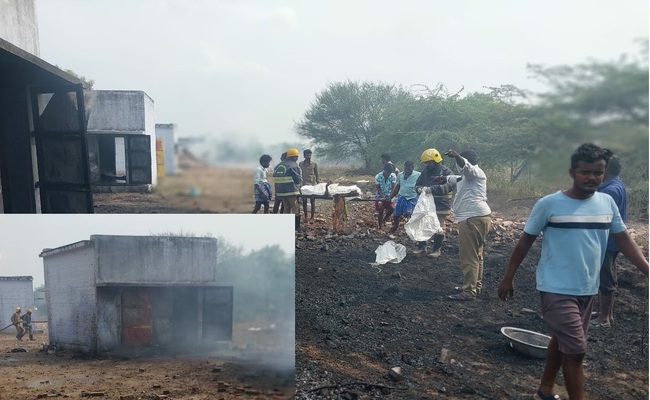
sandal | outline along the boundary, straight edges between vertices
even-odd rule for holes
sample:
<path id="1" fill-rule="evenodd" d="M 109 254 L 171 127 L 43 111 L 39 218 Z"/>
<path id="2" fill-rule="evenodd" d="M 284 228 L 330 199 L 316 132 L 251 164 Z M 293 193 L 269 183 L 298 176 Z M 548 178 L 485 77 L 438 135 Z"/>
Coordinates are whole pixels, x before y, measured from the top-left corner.
<path id="1" fill-rule="evenodd" d="M 593 320 L 590 320 L 589 326 L 593 328 L 611 328 L 611 324 L 610 322 L 602 323 L 600 322 L 596 319 L 591 319 Z"/>
<path id="2" fill-rule="evenodd" d="M 471 301 L 475 300 L 475 296 L 473 296 L 470 294 L 464 292 L 460 292 L 460 293 L 453 294 L 448 296 L 448 300 L 449 299 L 457 301 Z"/>
<path id="3" fill-rule="evenodd" d="M 560 400 L 560 399 L 559 395 L 555 394 L 547 396 L 544 396 L 540 389 L 539 388 L 533 397 L 534 400 Z"/>

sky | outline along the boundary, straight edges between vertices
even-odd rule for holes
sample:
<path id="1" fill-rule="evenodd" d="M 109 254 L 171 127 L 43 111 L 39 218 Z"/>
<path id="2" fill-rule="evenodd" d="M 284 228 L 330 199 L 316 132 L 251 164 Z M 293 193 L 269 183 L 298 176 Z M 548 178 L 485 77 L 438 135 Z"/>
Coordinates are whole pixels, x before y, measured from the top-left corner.
<path id="1" fill-rule="evenodd" d="M 277 245 L 289 256 L 294 254 L 294 215 L 200 214 L 73 214 L 67 215 L 45 214 L 6 214 L 1 217 L 0 242 L 0 276 L 32 276 L 34 289 L 44 283 L 43 262 L 39 255 L 45 248 L 54 248 L 89 239 L 91 235 L 97 234 L 146 236 L 166 233 L 216 237 L 229 245 L 241 248 L 244 254 L 270 246 Z"/>
<path id="2" fill-rule="evenodd" d="M 144 90 L 155 102 L 155 123 L 177 123 L 176 137 L 210 136 L 216 140 L 230 139 L 238 143 L 303 143 L 293 129 L 318 95 L 331 83 L 346 81 L 369 81 L 408 86 L 424 84 L 432 88 L 442 82 L 452 94 L 464 87 L 464 93 L 487 91 L 484 87 L 512 84 L 524 89 L 543 90 L 543 86 L 529 77 L 526 64 L 571 65 L 591 60 L 610 61 L 625 53 L 638 54 L 640 47 L 636 40 L 648 37 L 648 0 L 556 0 L 534 1 L 508 0 L 400 0 L 35 0 L 42 59 L 95 81 L 95 90 Z"/>

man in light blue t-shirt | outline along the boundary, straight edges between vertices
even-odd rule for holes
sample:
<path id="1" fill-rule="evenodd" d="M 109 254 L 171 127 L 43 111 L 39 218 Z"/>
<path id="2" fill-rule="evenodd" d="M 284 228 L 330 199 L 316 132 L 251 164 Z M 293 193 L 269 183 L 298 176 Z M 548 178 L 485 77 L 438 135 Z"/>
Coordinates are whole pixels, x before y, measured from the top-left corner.
<path id="1" fill-rule="evenodd" d="M 375 207 L 378 213 L 378 227 L 381 229 L 388 220 L 390 219 L 394 209 L 392 204 L 390 195 L 396 184 L 396 177 L 394 173 L 395 167 L 390 163 L 385 163 L 383 169 L 375 177 L 375 185 L 376 189 L 375 202 Z"/>
<path id="2" fill-rule="evenodd" d="M 397 175 L 397 183 L 389 196 L 391 199 L 398 195 L 397 201 L 393 215 L 393 224 L 389 232 L 392 234 L 396 233 L 402 217 L 406 218 L 410 217 L 417 202 L 418 194 L 416 190 L 415 184 L 420 175 L 420 172 L 414 170 L 414 164 L 411 160 L 404 163 L 404 170 Z"/>
<path id="3" fill-rule="evenodd" d="M 647 277 L 648 273 L 648 263 L 641 250 L 627 232 L 616 204 L 609 195 L 597 192 L 604 179 L 607 163 L 612 154 L 609 150 L 590 144 L 583 144 L 572 155 L 569 173 L 574 182 L 571 188 L 543 197 L 534 206 L 527 221 L 522 235 L 512 254 L 506 271 L 498 289 L 498 297 L 505 301 L 514 294 L 513 280 L 516 272 L 539 234 L 543 233 L 542 249 L 536 272 L 537 288 L 540 292 L 543 316 L 552 334 L 548 347 L 546 363 L 540 384 L 535 395 L 535 399 L 549 400 L 557 398 L 553 393 L 555 378 L 562 367 L 567 392 L 572 400 L 584 400 L 584 374 L 582 364 L 587 348 L 587 334 L 594 297 L 598 292 L 600 268 L 604 258 L 609 234 L 623 254 Z"/>

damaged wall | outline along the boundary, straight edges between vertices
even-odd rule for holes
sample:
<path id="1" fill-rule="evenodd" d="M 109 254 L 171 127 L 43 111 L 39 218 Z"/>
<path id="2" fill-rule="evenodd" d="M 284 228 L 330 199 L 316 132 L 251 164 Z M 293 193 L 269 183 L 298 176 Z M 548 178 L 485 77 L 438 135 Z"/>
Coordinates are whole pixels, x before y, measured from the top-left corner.
<path id="1" fill-rule="evenodd" d="M 233 286 L 217 286 L 217 239 L 189 237 L 92 235 L 89 241 L 79 242 L 53 249 L 45 249 L 41 254 L 44 262 L 50 343 L 81 351 L 107 351 L 121 347 L 179 345 L 183 343 L 192 344 L 199 340 L 232 340 Z"/>
<path id="2" fill-rule="evenodd" d="M 33 308 L 33 278 L 29 276 L 0 277 L 0 329 L 11 323 L 11 316 L 15 311 L 15 306 L 20 306 L 24 314 L 28 308 Z"/>
<path id="3" fill-rule="evenodd" d="M 217 281 L 217 239 L 211 238 L 155 236 L 126 236 L 92 235 L 90 240 L 96 243 L 98 262 L 97 284 L 212 284 Z"/>
<path id="4" fill-rule="evenodd" d="M 96 316 L 97 300 L 95 282 L 96 260 L 94 250 L 91 242 L 83 241 L 52 250 L 44 250 L 41 254 L 44 259 L 44 272 L 48 310 L 48 322 L 49 342 L 63 345 L 68 348 L 84 350 L 94 350 L 96 345 Z"/>

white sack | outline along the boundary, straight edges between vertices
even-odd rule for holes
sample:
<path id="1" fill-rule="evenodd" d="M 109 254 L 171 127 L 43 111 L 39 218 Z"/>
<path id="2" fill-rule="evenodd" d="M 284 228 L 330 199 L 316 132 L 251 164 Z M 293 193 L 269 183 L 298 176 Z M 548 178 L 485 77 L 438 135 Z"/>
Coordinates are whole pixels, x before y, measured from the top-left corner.
<path id="1" fill-rule="evenodd" d="M 361 193 L 361 191 L 358 186 L 354 185 L 350 186 L 341 186 L 335 183 L 329 185 L 328 191 L 330 195 L 345 194 L 354 192 Z M 325 195 L 326 189 L 326 183 L 321 183 L 314 185 L 305 185 L 300 188 L 302 195 Z"/>
<path id="2" fill-rule="evenodd" d="M 436 213 L 436 209 L 434 199 L 432 194 L 428 194 L 422 191 L 414 208 L 411 218 L 404 225 L 406 232 L 411 239 L 415 241 L 424 241 L 428 240 L 436 233 L 441 233 L 442 229 Z"/>
<path id="3" fill-rule="evenodd" d="M 380 265 L 385 264 L 389 262 L 394 263 L 398 263 L 402 261 L 406 255 L 406 247 L 401 244 L 397 244 L 393 241 L 388 241 L 378 247 L 375 251 L 376 255 L 376 259 L 374 265 Z"/>
<path id="4" fill-rule="evenodd" d="M 323 183 L 325 182 L 314 185 L 305 185 L 300 188 L 302 194 L 305 195 L 325 195 L 326 183 Z"/>

